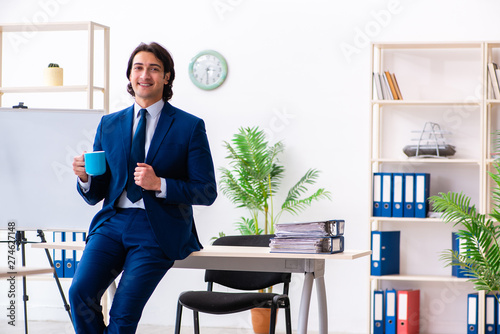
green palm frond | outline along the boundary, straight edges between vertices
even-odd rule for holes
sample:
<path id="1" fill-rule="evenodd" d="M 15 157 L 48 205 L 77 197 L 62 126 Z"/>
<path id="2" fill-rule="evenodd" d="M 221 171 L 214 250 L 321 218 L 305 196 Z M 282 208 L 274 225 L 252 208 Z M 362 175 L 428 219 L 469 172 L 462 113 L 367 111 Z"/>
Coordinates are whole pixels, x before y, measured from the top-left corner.
<path id="1" fill-rule="evenodd" d="M 303 211 L 312 205 L 313 201 L 318 201 L 322 199 L 331 199 L 330 192 L 325 190 L 324 188 L 319 188 L 316 192 L 309 196 L 304 198 L 294 200 L 290 200 L 282 204 L 282 211 L 286 211 L 296 215 Z"/>
<path id="2" fill-rule="evenodd" d="M 259 235 L 263 233 L 263 230 L 257 227 L 256 227 L 254 219 L 249 219 L 244 217 L 240 217 L 241 220 L 235 223 L 236 227 L 237 227 L 237 231 L 239 231 L 241 235 Z"/>
<path id="3" fill-rule="evenodd" d="M 301 195 L 307 191 L 306 183 L 307 184 L 314 184 L 319 176 L 319 171 L 315 169 L 309 169 L 301 179 L 293 186 L 291 188 L 288 193 L 286 200 L 285 198 L 285 203 L 289 201 L 297 200 Z"/>
<path id="4" fill-rule="evenodd" d="M 462 193 L 457 193 L 449 192 L 447 193 L 439 193 L 439 196 L 432 196 L 430 199 L 433 203 L 434 210 L 438 212 L 442 212 L 442 219 L 448 222 L 452 222 L 455 226 L 456 225 L 466 222 L 473 216 L 474 217 L 479 218 L 475 206 L 471 206 L 471 199 L 467 196 Z"/>
<path id="5" fill-rule="evenodd" d="M 263 199 L 258 195 L 260 191 L 256 191 L 248 181 L 246 178 L 236 177 L 228 170 L 224 168 L 221 168 L 222 175 L 221 178 L 220 187 L 224 195 L 228 197 L 232 203 L 237 205 L 237 207 L 246 207 L 250 209 L 258 209 L 261 207 Z"/>
<path id="6" fill-rule="evenodd" d="M 476 227 L 472 229 L 471 233 L 463 231 L 458 232 L 459 236 L 464 240 L 463 245 L 464 250 L 461 255 L 465 259 L 474 261 L 479 271 L 480 270 L 491 270 L 497 272 L 500 267 L 500 258 L 498 246 L 496 239 L 492 236 L 491 231 L 492 225 L 476 225 Z M 490 220 L 489 223 L 493 223 Z"/>
<path id="7" fill-rule="evenodd" d="M 496 291 L 500 288 L 500 276 L 496 272 L 491 270 L 489 267 L 478 264 L 478 262 L 464 254 L 460 254 L 451 250 L 445 250 L 441 256 L 441 260 L 445 262 L 447 266 L 459 266 L 466 274 L 468 281 L 473 282 L 477 290 Z"/>
<path id="8" fill-rule="evenodd" d="M 493 140 L 492 145 L 493 148 L 496 153 L 500 152 L 500 130 L 497 130 L 492 133 L 493 137 L 492 135 Z"/>
<path id="9" fill-rule="evenodd" d="M 291 187 L 285 200 L 281 207 L 282 211 L 286 211 L 296 215 L 297 214 L 303 211 L 312 204 L 313 201 L 317 201 L 323 199 L 331 199 L 331 193 L 323 188 L 318 189 L 316 192 L 309 196 L 304 198 L 300 198 L 303 194 L 307 192 L 307 184 L 315 184 L 317 179 L 319 176 L 319 171 L 315 169 L 309 169 L 306 173 L 295 185 Z"/>
<path id="10" fill-rule="evenodd" d="M 492 192 L 492 199 L 495 206 L 492 213 L 489 215 L 491 216 L 498 221 L 500 221 L 500 213 L 498 209 L 500 205 L 500 164 L 498 163 L 493 164 L 493 165 L 496 171 L 496 173 L 488 172 L 489 175 L 495 183 L 496 185 Z"/>
<path id="11" fill-rule="evenodd" d="M 285 200 L 285 202 L 289 201 L 290 200 L 297 200 L 301 195 L 307 191 L 307 184 L 311 184 L 309 185 L 315 184 L 319 176 L 320 171 L 319 171 L 315 169 L 309 169 L 304 175 L 295 185 L 291 187 Z"/>
<path id="12" fill-rule="evenodd" d="M 217 237 L 213 237 L 210 239 L 210 243 L 212 243 L 219 238 L 227 236 L 226 235 L 225 233 L 221 231 L 222 232 L 219 232 Z"/>
<path id="13" fill-rule="evenodd" d="M 432 201 L 435 211 L 442 212 L 442 219 L 446 222 L 459 226 L 458 234 L 461 239 L 461 250 L 459 254 L 450 250 L 443 253 L 441 259 L 449 266 L 454 265 L 459 266 L 470 275 L 469 281 L 473 282 L 477 290 L 496 291 L 500 289 L 500 248 L 499 244 L 500 236 L 500 225 L 498 224 L 500 215 L 498 211 L 500 194 L 497 187 L 493 192 L 496 200 L 495 208 L 489 218 L 485 215 L 478 212 L 473 204 L 471 206 L 471 199 L 462 193 L 441 193 L 437 196 L 433 196 L 429 199 Z M 490 173 L 490 175 L 497 185 L 500 185 L 500 179 L 497 174 Z M 500 167 L 494 163 L 497 172 Z"/>
<path id="14" fill-rule="evenodd" d="M 252 128 L 240 128 L 238 133 L 233 137 L 232 141 L 234 148 L 226 141 L 226 146 L 230 151 L 231 153 L 229 157 L 234 160 L 240 162 L 240 166 L 245 169 L 246 172 L 259 180 L 263 180 L 271 173 L 272 165 L 269 160 L 268 147 L 268 143 L 265 139 L 265 133 L 256 127 Z"/>
<path id="15" fill-rule="evenodd" d="M 274 195 L 274 194 L 278 193 L 282 180 L 283 179 L 285 170 L 283 166 L 276 164 L 274 164 L 272 168 L 272 172 L 269 176 L 270 180 L 270 187 L 268 184 L 268 187 L 270 194 Z"/>

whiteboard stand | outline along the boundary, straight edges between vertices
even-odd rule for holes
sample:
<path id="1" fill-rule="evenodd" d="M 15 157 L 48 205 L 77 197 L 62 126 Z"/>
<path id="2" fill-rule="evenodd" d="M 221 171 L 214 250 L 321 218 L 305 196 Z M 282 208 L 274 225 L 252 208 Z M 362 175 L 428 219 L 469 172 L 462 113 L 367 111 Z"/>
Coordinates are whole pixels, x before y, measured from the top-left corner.
<path id="1" fill-rule="evenodd" d="M 16 245 L 18 252 L 21 248 L 21 259 L 22 267 L 26 267 L 26 263 L 25 248 L 26 243 L 29 243 L 25 237 L 25 231 L 16 231 L 15 236 L 14 244 Z M 24 321 L 25 333 L 28 334 L 27 307 L 27 302 L 29 298 L 27 294 L 27 290 L 26 277 L 24 274 L 22 278 L 23 288 L 23 293 L 24 315 Z M 12 240 L 8 240 L 6 241 L 0 241 L 2 243 L 12 243 Z M 9 269 L 15 269 L 13 266 Z"/>
<path id="2" fill-rule="evenodd" d="M 28 241 L 25 237 L 25 232 L 23 231 L 16 231 L 15 239 L 15 243 L 17 247 L 17 251 L 18 251 L 21 246 L 22 267 L 26 267 L 25 245 Z M 27 304 L 28 298 L 27 291 L 27 287 L 26 276 L 22 276 L 23 286 L 23 294 L 24 314 L 25 334 L 29 333 L 28 332 L 28 325 Z"/>
<path id="3" fill-rule="evenodd" d="M 56 271 L 54 265 L 50 252 L 46 247 L 45 251 L 50 267 L 54 269 L 54 271 L 53 275 L 59 290 L 59 292 L 63 302 L 65 310 L 66 310 L 73 325 L 74 325 L 73 320 L 71 313 L 70 307 L 67 301 L 58 276 Z M 47 242 L 45 238 L 45 236 L 43 230 L 39 229 L 37 231 L 37 236 L 40 237 L 41 243 L 45 243 Z"/>
<path id="4" fill-rule="evenodd" d="M 33 244 L 36 243 L 46 243 L 44 233 L 41 229 L 37 229 L 37 236 L 40 237 L 41 242 L 32 241 L 28 241 L 25 236 L 25 231 L 21 231 L 17 230 L 15 236 L 15 244 L 17 248 L 17 251 L 21 250 L 21 263 L 23 268 L 26 267 L 26 262 L 25 245 L 29 243 Z M 71 314 L 70 307 L 67 301 L 58 276 L 55 270 L 53 262 L 49 250 L 45 248 L 46 255 L 49 262 L 50 266 L 53 270 L 53 275 L 59 290 L 61 297 L 63 301 L 64 307 L 68 314 L 73 325 L 73 320 Z M 26 275 L 23 275 L 23 293 L 24 315 L 24 320 L 25 334 L 28 334 L 28 325 L 27 302 L 29 299 L 27 292 L 27 284 Z M 0 241 L 0 243 L 8 243 L 13 241 Z"/>

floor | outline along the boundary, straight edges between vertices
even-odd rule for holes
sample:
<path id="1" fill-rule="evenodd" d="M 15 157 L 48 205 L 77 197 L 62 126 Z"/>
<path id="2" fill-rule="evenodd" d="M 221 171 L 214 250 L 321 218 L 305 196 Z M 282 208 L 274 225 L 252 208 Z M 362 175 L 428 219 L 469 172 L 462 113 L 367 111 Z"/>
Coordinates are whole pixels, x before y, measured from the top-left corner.
<path id="1" fill-rule="evenodd" d="M 28 333 L 33 334 L 75 334 L 69 323 L 65 322 L 35 321 L 30 321 L 28 325 Z M 229 329 L 225 328 L 201 328 L 200 331 L 203 334 L 253 334 L 253 331 L 248 329 L 234 328 Z M 174 332 L 173 327 L 146 325 L 140 325 L 137 331 L 137 334 L 169 334 Z M 5 334 L 21 334 L 25 333 L 24 327 L 24 323 L 17 322 L 15 327 L 10 326 L 3 321 L 0 321 L 0 333 Z M 193 333 L 193 327 L 183 327 L 180 334 L 188 334 Z"/>

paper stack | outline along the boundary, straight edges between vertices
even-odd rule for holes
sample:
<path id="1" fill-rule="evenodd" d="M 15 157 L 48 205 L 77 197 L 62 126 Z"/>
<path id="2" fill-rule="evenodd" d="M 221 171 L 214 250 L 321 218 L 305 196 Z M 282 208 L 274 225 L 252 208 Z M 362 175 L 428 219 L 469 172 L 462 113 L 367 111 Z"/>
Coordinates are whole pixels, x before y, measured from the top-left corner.
<path id="1" fill-rule="evenodd" d="M 270 246 L 271 252 L 296 253 L 338 253 L 344 251 L 344 235 L 345 220 L 328 220 L 326 221 L 290 223 L 279 223 L 275 225 L 275 238 L 271 239 Z"/>

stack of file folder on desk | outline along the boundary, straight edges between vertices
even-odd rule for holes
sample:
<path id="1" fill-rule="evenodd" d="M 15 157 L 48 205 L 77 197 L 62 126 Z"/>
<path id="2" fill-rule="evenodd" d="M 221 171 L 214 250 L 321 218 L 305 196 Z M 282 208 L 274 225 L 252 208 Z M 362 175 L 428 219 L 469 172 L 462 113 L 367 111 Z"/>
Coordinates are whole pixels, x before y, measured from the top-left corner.
<path id="1" fill-rule="evenodd" d="M 325 238 L 317 237 L 291 238 L 272 238 L 270 244 L 271 252 L 280 253 L 312 253 L 316 254 L 321 253 L 330 253 L 330 254 L 342 252 L 344 251 L 344 238 L 342 237 L 323 237 Z"/>
<path id="2" fill-rule="evenodd" d="M 327 220 L 327 221 L 293 223 L 278 223 L 275 227 L 275 238 L 271 239 L 270 248 L 270 252 L 297 253 L 338 253 L 344 251 L 344 235 L 345 220 Z"/>

